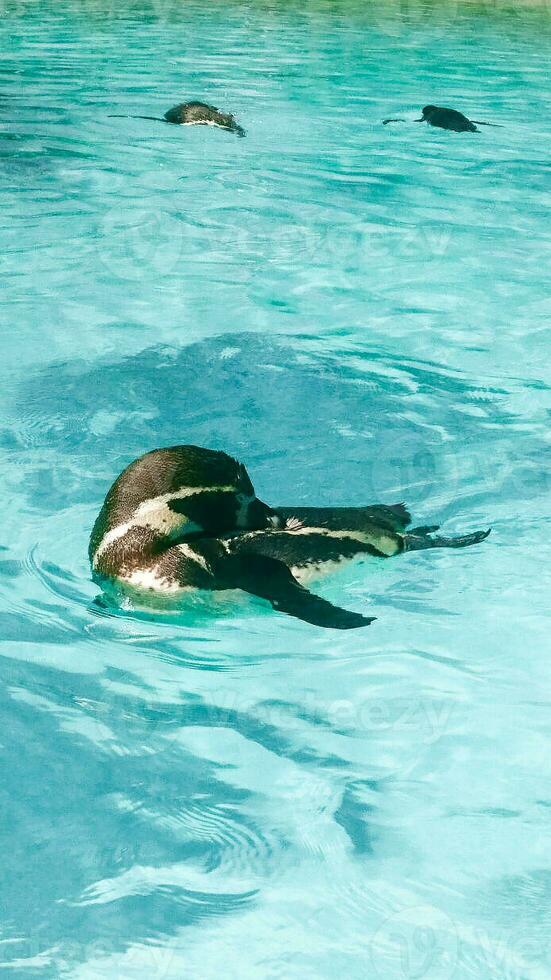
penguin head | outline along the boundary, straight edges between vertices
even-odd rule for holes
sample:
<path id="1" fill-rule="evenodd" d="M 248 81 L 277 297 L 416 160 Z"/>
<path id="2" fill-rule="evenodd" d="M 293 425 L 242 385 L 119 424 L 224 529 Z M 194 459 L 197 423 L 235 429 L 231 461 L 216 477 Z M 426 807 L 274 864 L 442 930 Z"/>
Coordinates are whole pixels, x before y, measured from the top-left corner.
<path id="1" fill-rule="evenodd" d="M 219 113 L 219 125 L 223 128 L 227 129 L 240 137 L 245 137 L 245 130 L 237 123 L 233 114 Z"/>
<path id="2" fill-rule="evenodd" d="M 271 508 L 256 497 L 247 503 L 245 512 L 243 516 L 242 521 L 238 526 L 252 530 L 262 530 L 266 529 L 279 530 L 284 526 L 284 520 Z"/>
<path id="3" fill-rule="evenodd" d="M 93 557 L 108 542 L 127 533 L 133 528 L 143 528 L 159 543 L 205 534 L 210 536 L 242 529 L 257 530 L 280 527 L 281 519 L 273 510 L 257 498 L 245 466 L 225 453 L 189 445 L 181 445 L 154 450 L 131 463 L 119 476 L 108 493 L 93 530 L 90 543 L 90 552 Z"/>
<path id="4" fill-rule="evenodd" d="M 257 498 L 253 490 L 251 494 L 227 485 L 200 488 L 194 493 L 181 497 L 177 494 L 167 501 L 156 502 L 156 512 L 164 517 L 164 526 L 175 536 L 204 534 L 208 536 L 219 535 L 245 530 L 279 529 L 282 522 L 280 517 L 266 504 Z"/>
<path id="5" fill-rule="evenodd" d="M 438 107 L 431 105 L 426 105 L 422 110 L 422 121 L 428 120 L 432 114 L 438 110 Z"/>

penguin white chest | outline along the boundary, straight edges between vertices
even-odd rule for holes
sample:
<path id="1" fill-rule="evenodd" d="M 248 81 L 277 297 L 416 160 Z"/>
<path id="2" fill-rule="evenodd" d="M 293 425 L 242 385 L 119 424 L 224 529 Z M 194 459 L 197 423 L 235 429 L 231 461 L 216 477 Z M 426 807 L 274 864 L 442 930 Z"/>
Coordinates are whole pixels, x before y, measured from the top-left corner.
<path id="1" fill-rule="evenodd" d="M 348 564 L 355 559 L 346 556 L 341 558 L 325 561 L 318 561 L 306 564 L 296 565 L 291 567 L 291 572 L 300 584 L 307 587 L 310 583 L 332 574 L 342 569 L 344 565 Z"/>

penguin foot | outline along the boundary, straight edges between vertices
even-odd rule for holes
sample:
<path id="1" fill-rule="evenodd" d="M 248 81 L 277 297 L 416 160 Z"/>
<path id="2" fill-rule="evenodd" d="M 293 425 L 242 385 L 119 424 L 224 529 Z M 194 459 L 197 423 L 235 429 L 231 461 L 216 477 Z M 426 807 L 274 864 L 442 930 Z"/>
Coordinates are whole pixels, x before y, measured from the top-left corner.
<path id="1" fill-rule="evenodd" d="M 417 534 L 409 533 L 404 536 L 404 551 L 413 551 L 434 548 L 461 548 L 470 546 L 481 542 L 490 535 L 491 529 L 474 532 L 466 535 L 454 537 L 434 536 L 430 536 L 430 528 L 426 530 L 422 528 L 417 528 Z"/>

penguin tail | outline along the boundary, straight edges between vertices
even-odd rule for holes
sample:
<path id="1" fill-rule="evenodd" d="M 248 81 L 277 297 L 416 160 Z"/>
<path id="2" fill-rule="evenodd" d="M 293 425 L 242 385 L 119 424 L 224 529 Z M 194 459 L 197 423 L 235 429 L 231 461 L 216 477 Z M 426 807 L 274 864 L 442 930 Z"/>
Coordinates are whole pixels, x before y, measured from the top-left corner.
<path id="1" fill-rule="evenodd" d="M 499 128 L 506 128 L 501 124 L 497 124 L 485 121 L 473 120 L 471 120 L 472 122 L 478 124 L 476 125 L 490 126 L 488 127 Z"/>
<path id="2" fill-rule="evenodd" d="M 251 594 L 268 600 L 274 609 L 314 625 L 325 628 L 344 630 L 367 626 L 373 621 L 374 617 L 366 617 L 361 614 L 338 607 L 301 586 L 285 563 L 277 559 L 255 554 L 238 555 L 232 554 L 220 561 L 219 567 L 225 588 L 239 588 Z"/>
<path id="3" fill-rule="evenodd" d="M 446 537 L 438 535 L 432 535 L 433 530 L 438 529 L 429 527 L 424 528 L 420 527 L 415 529 L 404 536 L 404 551 L 412 551 L 429 549 L 434 548 L 461 548 L 470 546 L 481 542 L 487 538 L 491 531 L 491 529 L 471 533 L 466 535 L 454 537 Z"/>

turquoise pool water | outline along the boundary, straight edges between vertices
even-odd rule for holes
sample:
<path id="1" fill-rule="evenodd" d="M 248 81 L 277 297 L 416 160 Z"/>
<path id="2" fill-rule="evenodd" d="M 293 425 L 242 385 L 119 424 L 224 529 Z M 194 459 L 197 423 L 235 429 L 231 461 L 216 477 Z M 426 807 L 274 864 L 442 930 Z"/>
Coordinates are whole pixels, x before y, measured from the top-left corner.
<path id="1" fill-rule="evenodd" d="M 549 532 L 549 73 L 550 24 L 547 5 L 499 13 L 497 4 L 439 4 L 88 2 L 3 3 L 0 92 L 1 355 L 0 752 L 1 779 L 0 964 L 5 976 L 174 980 L 349 978 L 376 980 L 543 980 L 551 975 Z M 368 630 L 326 633 L 275 613 L 258 600 L 199 602 L 170 621 L 98 614 L 86 556 L 88 534 L 107 488 L 122 466 L 147 449 L 180 441 L 225 448 L 245 461 L 261 496 L 274 504 L 408 502 L 417 523 L 442 522 L 450 533 L 493 525 L 488 542 L 464 552 L 436 551 L 349 567 L 319 587 L 330 600 L 379 617 Z M 158 114 L 185 98 L 202 98 L 233 111 L 248 133 L 243 141 L 211 128 L 180 129 L 142 120 L 106 118 L 108 113 Z M 411 123 L 382 127 L 384 116 L 414 117 L 432 101 L 505 126 L 462 137 Z"/>

